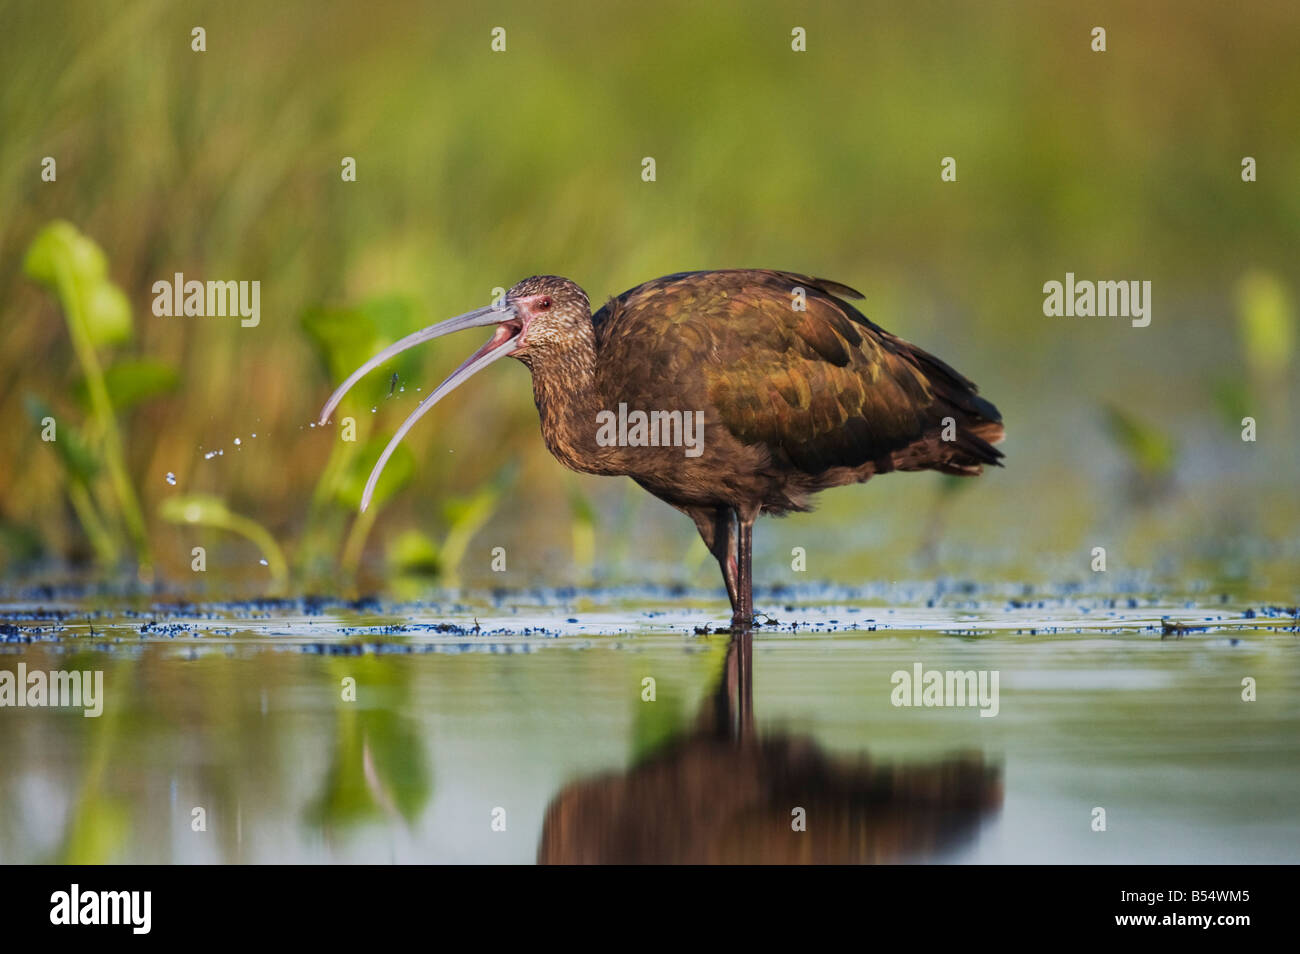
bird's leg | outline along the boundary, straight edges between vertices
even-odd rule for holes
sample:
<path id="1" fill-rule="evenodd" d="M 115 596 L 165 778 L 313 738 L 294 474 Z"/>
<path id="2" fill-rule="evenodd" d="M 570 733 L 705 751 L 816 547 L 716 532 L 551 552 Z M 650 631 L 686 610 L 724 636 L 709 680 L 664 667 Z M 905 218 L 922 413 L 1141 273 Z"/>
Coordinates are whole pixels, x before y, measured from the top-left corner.
<path id="1" fill-rule="evenodd" d="M 740 676 L 740 696 L 738 702 L 737 734 L 740 741 L 747 742 L 754 740 L 754 722 L 752 688 L 753 652 L 751 631 L 747 628 L 737 636 L 732 636 L 740 642 L 738 649 Z"/>
<path id="2" fill-rule="evenodd" d="M 716 736 L 732 742 L 745 742 L 754 739 L 754 726 L 752 696 L 752 632 L 746 630 L 733 634 L 728 645 L 720 680 L 714 695 L 711 716 L 713 720 L 709 727 Z"/>
<path id="3" fill-rule="evenodd" d="M 707 548 L 717 561 L 722 573 L 734 616 L 738 611 L 737 566 L 736 535 L 732 533 L 732 520 L 734 513 L 729 507 L 691 509 L 686 511 L 692 518 Z"/>
<path id="4" fill-rule="evenodd" d="M 738 597 L 734 604 L 732 631 L 751 629 L 754 616 L 752 590 L 752 531 L 757 512 L 748 513 L 737 510 L 736 514 L 738 529 L 738 562 L 737 581 Z"/>

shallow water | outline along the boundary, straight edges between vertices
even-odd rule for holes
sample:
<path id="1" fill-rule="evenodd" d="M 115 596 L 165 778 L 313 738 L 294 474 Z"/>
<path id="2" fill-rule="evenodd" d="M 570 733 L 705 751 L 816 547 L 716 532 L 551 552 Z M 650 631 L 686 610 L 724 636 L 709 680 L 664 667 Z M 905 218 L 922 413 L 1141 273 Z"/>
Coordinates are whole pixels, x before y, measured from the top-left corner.
<path id="1" fill-rule="evenodd" d="M 917 584 L 854 591 L 817 588 L 759 595 L 765 617 L 752 639 L 752 710 L 745 694 L 743 644 L 706 630 L 723 618 L 713 594 L 649 589 L 502 594 L 438 604 L 310 601 L 190 604 L 137 597 L 15 592 L 1 608 L 0 671 L 101 670 L 104 683 L 103 715 L 91 719 L 75 708 L 0 707 L 0 861 L 277 862 L 516 862 L 583 860 L 1086 862 L 1295 862 L 1300 855 L 1300 654 L 1296 609 L 1210 593 L 1119 595 L 1069 588 L 1032 594 L 1019 587 Z M 998 673 L 997 715 L 983 718 L 978 706 L 896 707 L 892 676 L 922 669 Z M 1254 679 L 1256 701 L 1243 701 L 1245 679 Z"/>

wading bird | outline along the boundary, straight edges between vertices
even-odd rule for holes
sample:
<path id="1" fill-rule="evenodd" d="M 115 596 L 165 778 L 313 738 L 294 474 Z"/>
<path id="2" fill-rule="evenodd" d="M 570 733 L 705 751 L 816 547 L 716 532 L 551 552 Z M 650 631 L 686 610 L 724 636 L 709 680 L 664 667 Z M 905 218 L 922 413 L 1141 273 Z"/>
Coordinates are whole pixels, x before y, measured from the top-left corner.
<path id="1" fill-rule="evenodd" d="M 844 299 L 864 296 L 837 282 L 773 270 L 718 270 L 674 274 L 650 281 L 613 298 L 593 316 L 586 293 L 568 278 L 533 276 L 512 287 L 501 303 L 440 322 L 405 337 L 367 361 L 339 386 L 320 413 L 323 425 L 348 390 L 366 373 L 419 343 L 467 328 L 496 325 L 492 338 L 422 401 L 395 433 L 370 474 L 361 505 L 364 510 L 389 456 L 417 420 L 445 395 L 497 359 L 510 355 L 529 367 L 545 445 L 564 466 L 585 473 L 629 476 L 647 491 L 691 517 L 721 570 L 733 610 L 733 629 L 752 625 L 752 527 L 759 514 L 809 510 L 811 494 L 892 471 L 932 470 L 972 477 L 1003 456 L 991 445 L 1004 437 L 1000 414 L 970 381 L 930 354 L 878 327 Z M 698 420 L 703 434 L 688 434 Z"/>
<path id="2" fill-rule="evenodd" d="M 569 782 L 551 801 L 545 813 L 537 858 L 541 864 L 855 864 L 926 860 L 965 843 L 1000 810 L 1003 802 L 1003 768 L 978 754 L 955 754 L 936 761 L 916 762 L 882 759 L 870 752 L 824 751 L 815 739 L 768 729 L 759 734 L 746 700 L 753 698 L 750 666 L 740 657 L 751 655 L 752 635 L 744 631 L 733 635 L 713 694 L 705 698 L 693 726 L 670 738 L 628 768 Z M 817 822 L 803 830 L 791 824 L 792 806 L 804 806 Z"/>

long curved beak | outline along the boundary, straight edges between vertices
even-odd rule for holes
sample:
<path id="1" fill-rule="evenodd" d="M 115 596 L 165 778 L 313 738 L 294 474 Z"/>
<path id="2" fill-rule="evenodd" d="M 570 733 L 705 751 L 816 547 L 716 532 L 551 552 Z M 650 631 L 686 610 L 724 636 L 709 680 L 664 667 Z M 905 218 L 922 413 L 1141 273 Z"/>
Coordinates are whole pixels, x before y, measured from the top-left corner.
<path id="1" fill-rule="evenodd" d="M 470 377 L 490 364 L 516 350 L 522 331 L 522 322 L 514 306 L 505 304 L 481 308 L 430 326 L 407 336 L 375 355 L 355 371 L 335 390 L 321 411 L 318 422 L 324 425 L 347 393 L 362 377 L 399 354 L 421 343 L 444 335 L 474 327 L 497 325 L 496 331 L 489 341 L 462 364 L 432 392 L 423 399 L 397 430 L 372 469 L 363 493 L 360 510 L 364 512 L 369 504 L 379 477 L 393 452 L 409 430 L 432 406 Z"/>

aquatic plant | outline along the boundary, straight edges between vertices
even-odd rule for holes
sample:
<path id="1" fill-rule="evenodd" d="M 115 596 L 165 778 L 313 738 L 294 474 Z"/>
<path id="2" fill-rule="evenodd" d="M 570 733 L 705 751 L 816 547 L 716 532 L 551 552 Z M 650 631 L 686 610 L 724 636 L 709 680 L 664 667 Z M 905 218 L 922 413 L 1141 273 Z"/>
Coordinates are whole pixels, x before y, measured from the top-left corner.
<path id="1" fill-rule="evenodd" d="M 419 356 L 408 352 L 389 364 L 391 376 L 373 375 L 350 392 L 327 427 L 348 428 L 332 445 L 328 461 L 313 491 L 299 564 L 308 575 L 312 564 L 321 565 L 321 553 L 332 545 L 338 548 L 336 566 L 349 580 L 356 578 L 369 534 L 387 504 L 413 481 L 415 470 L 412 451 L 400 444 L 381 476 L 366 511 L 358 512 L 366 480 L 387 441 L 368 434 L 380 406 L 403 395 L 413 396 L 404 383 L 417 376 Z M 300 323 L 331 380 L 341 380 L 359 360 L 398 339 L 419 323 L 412 301 L 397 295 L 367 300 L 353 307 L 311 307 L 304 312 Z M 442 508 L 447 531 L 441 547 L 412 527 L 388 551 L 388 561 L 400 572 L 442 576 L 447 586 L 459 585 L 456 571 L 472 538 L 494 514 L 515 471 L 508 464 L 485 486 L 470 495 L 449 497 Z M 340 544 L 330 524 L 338 525 L 341 516 L 352 520 Z"/>
<path id="2" fill-rule="evenodd" d="M 143 514 L 124 460 L 124 447 L 118 412 L 176 386 L 178 375 L 169 365 L 156 360 L 110 362 L 100 354 L 129 341 L 134 333 L 130 305 L 122 290 L 108 277 L 107 259 L 101 248 L 67 221 L 54 221 L 41 230 L 31 242 L 22 266 L 26 275 L 56 295 L 83 378 L 78 389 L 89 415 L 81 430 L 65 423 L 61 439 L 57 433 L 57 416 L 38 400 L 28 402 L 29 412 L 41 413 L 41 420 L 55 422 L 51 438 L 68 482 L 68 496 L 102 564 L 117 562 L 119 518 L 134 549 L 142 580 L 152 576 L 152 558 Z M 101 473 L 111 488 L 111 495 L 94 492 Z"/>
<path id="3" fill-rule="evenodd" d="M 255 520 L 231 512 L 223 500 L 213 495 L 203 494 L 187 494 L 168 498 L 159 506 L 159 516 L 171 523 L 210 527 L 238 534 L 254 543 L 263 555 L 275 590 L 283 591 L 287 585 L 289 576 L 287 563 L 279 546 L 272 534 Z"/>

